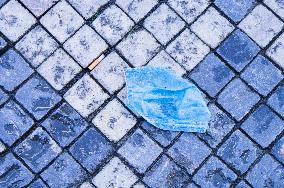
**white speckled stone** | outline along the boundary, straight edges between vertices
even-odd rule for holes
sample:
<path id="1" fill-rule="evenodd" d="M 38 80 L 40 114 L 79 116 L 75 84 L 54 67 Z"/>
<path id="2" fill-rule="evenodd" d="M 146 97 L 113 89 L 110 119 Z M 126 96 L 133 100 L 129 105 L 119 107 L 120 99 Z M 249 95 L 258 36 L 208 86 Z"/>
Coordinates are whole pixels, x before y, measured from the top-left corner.
<path id="1" fill-rule="evenodd" d="M 33 29 L 19 41 L 16 45 L 16 47 L 34 67 L 38 67 L 51 53 L 55 51 L 58 46 L 58 43 L 40 26 L 38 26 Z"/>
<path id="2" fill-rule="evenodd" d="M 119 158 L 115 157 L 114 157 L 93 179 L 92 181 L 96 187 L 101 188 L 125 188 L 129 188 L 139 179 L 135 175 Z"/>
<path id="3" fill-rule="evenodd" d="M 178 75 L 181 76 L 187 72 L 176 62 L 163 50 L 157 54 L 147 65 L 148 66 L 160 67 L 165 68 L 171 69 L 173 71 Z"/>
<path id="4" fill-rule="evenodd" d="M 209 0 L 169 0 L 169 5 L 174 9 L 175 9 L 178 14 L 189 23 L 190 23 L 204 11 L 209 4 Z"/>
<path id="5" fill-rule="evenodd" d="M 93 119 L 92 123 L 97 127 L 111 140 L 115 142 L 119 141 L 136 123 L 136 120 L 130 112 L 122 106 L 122 104 L 117 100 L 115 99 L 108 103 L 106 107 L 100 111 L 98 115 Z"/>
<path id="6" fill-rule="evenodd" d="M 154 35 L 161 43 L 165 45 L 167 42 L 183 28 L 185 24 L 180 17 L 171 10 L 167 5 L 163 4 L 162 4 L 145 20 L 144 25 L 150 32 L 154 34 Z"/>
<path id="7" fill-rule="evenodd" d="M 121 90 L 117 95 L 117 96 L 127 107 L 128 104 L 127 91 L 126 87 L 122 87 L 124 88 L 122 89 Z M 132 111 L 137 117 L 142 117 L 140 115 Z"/>
<path id="8" fill-rule="evenodd" d="M 84 75 L 81 79 L 74 84 L 65 94 L 64 97 L 67 102 L 74 108 L 84 117 L 86 117 L 93 112 L 108 98 L 107 94 L 103 92 L 102 88 L 89 76 L 88 75 Z"/>
<path id="9" fill-rule="evenodd" d="M 136 184 L 132 187 L 135 188 L 146 188 L 144 184 L 140 182 Z"/>
<path id="10" fill-rule="evenodd" d="M 211 7 L 206 11 L 207 12 L 203 15 L 195 22 L 193 24 L 191 27 L 192 31 L 197 34 L 200 38 L 210 46 L 213 48 L 217 47 L 221 41 L 223 41 L 227 35 L 233 31 L 234 27 L 227 19 L 220 15 L 218 11 L 215 8 Z"/>
<path id="11" fill-rule="evenodd" d="M 284 69 L 284 60 L 283 62 L 284 58 L 284 34 L 281 34 L 279 38 L 272 44 L 266 52 L 266 54 L 270 57 L 276 62 Z"/>
<path id="12" fill-rule="evenodd" d="M 110 93 L 112 93 L 121 88 L 125 82 L 124 77 L 124 70 L 129 67 L 127 63 L 116 53 L 112 52 L 103 59 L 95 68 L 91 73 Z"/>
<path id="13" fill-rule="evenodd" d="M 187 29 L 181 33 L 167 48 L 166 50 L 172 57 L 176 59 L 179 64 L 185 68 L 190 71 L 192 69 L 208 54 L 210 50 L 208 46 L 201 41 L 197 36 L 188 29 Z"/>
<path id="14" fill-rule="evenodd" d="M 239 29 L 240 27 L 245 32 L 258 44 L 262 47 L 264 47 L 271 41 L 274 36 L 280 32 L 283 26 L 283 22 L 279 20 L 275 15 L 262 5 L 258 5 L 239 25 Z"/>
<path id="15" fill-rule="evenodd" d="M 102 38 L 103 37 L 112 45 L 119 41 L 130 29 L 134 24 L 134 23 L 121 9 L 114 5 L 112 5 L 96 18 L 92 24 L 96 31 L 101 34 Z"/>
<path id="16" fill-rule="evenodd" d="M 53 35 L 62 43 L 69 37 L 82 25 L 84 20 L 83 19 L 66 1 L 62 1 L 58 3 L 43 16 L 40 20 L 41 24 L 49 30 L 52 35 Z"/>
<path id="17" fill-rule="evenodd" d="M 282 0 L 264 0 L 264 3 L 274 11 L 275 11 L 275 13 L 279 15 L 283 20 L 284 18 L 284 1 Z"/>
<path id="18" fill-rule="evenodd" d="M 69 0 L 69 1 L 80 13 L 86 19 L 90 18 L 90 17 L 96 13 L 98 9 L 109 1 L 110 0 Z"/>
<path id="19" fill-rule="evenodd" d="M 81 68 L 70 56 L 61 49 L 58 49 L 57 51 L 44 62 L 41 65 L 37 70 L 56 90 L 61 90 L 70 80 L 76 76 L 76 74 L 80 72 Z"/>
<path id="20" fill-rule="evenodd" d="M 84 25 L 80 30 L 76 32 L 73 36 L 64 43 L 64 47 L 74 58 L 82 67 L 86 67 L 96 58 L 105 50 L 106 50 L 108 46 L 102 38 L 90 27 L 86 25 Z"/>
<path id="21" fill-rule="evenodd" d="M 38 17 L 42 15 L 46 10 L 58 1 L 59 0 L 21 0 L 32 13 Z"/>
<path id="22" fill-rule="evenodd" d="M 116 4 L 120 7 L 133 19 L 137 22 L 141 19 L 157 4 L 157 0 L 116 0 Z"/>
<path id="23" fill-rule="evenodd" d="M 1 153 L 6 149 L 3 143 L 0 141 L 0 153 Z"/>
<path id="24" fill-rule="evenodd" d="M 80 188 L 96 188 L 89 182 L 84 182 L 84 183 L 80 185 Z"/>
<path id="25" fill-rule="evenodd" d="M 31 14 L 16 1 L 15 0 L 11 0 L 5 5 L 0 9 L 0 31 L 10 39 L 10 40 L 15 41 L 25 32 L 34 24 L 35 24 L 36 20 L 32 14 Z"/>
<path id="26" fill-rule="evenodd" d="M 128 37 L 118 44 L 117 49 L 127 58 L 130 63 L 136 67 L 142 66 L 143 65 L 147 63 L 154 55 L 156 55 L 159 50 L 159 46 L 160 46 L 157 42 L 147 31 L 143 30 L 139 30 L 134 32 L 127 36 Z"/>

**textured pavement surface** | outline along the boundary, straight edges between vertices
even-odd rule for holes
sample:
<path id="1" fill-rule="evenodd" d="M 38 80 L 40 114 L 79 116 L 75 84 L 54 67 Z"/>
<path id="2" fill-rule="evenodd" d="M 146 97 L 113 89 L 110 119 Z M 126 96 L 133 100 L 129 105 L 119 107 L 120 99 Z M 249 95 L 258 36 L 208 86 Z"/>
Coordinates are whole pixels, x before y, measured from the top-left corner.
<path id="1" fill-rule="evenodd" d="M 284 188 L 284 15 L 284 0 L 278 0 L 160 0 L 8 0 L 0 0 L 0 187 L 34 187 L 55 187 L 140 188 L 149 187 L 153 188 L 234 187 L 242 188 L 251 187 L 261 188 L 265 187 Z M 129 110 L 126 105 L 126 93 L 123 73 L 125 68 L 142 66 L 147 65 L 171 68 L 179 75 L 197 85 L 204 94 L 212 115 L 210 126 L 206 134 L 198 134 L 162 131 L 151 126 L 140 117 Z M 102 54 L 106 56 L 94 70 L 90 71 L 85 67 Z"/>

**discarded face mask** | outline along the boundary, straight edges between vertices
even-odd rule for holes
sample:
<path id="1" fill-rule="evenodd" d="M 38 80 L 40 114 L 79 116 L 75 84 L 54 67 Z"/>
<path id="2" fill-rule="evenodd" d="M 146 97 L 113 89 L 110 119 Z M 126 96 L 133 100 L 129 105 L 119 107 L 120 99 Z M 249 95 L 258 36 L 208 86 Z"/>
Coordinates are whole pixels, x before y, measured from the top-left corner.
<path id="1" fill-rule="evenodd" d="M 133 112 L 140 115 L 151 124 L 161 129 L 166 130 L 176 131 L 195 132 L 204 133 L 207 129 L 210 118 L 210 113 L 200 92 L 195 85 L 181 78 L 176 76 L 174 72 L 168 69 L 146 66 L 146 67 L 126 69 L 125 73 L 127 89 L 128 105 Z"/>

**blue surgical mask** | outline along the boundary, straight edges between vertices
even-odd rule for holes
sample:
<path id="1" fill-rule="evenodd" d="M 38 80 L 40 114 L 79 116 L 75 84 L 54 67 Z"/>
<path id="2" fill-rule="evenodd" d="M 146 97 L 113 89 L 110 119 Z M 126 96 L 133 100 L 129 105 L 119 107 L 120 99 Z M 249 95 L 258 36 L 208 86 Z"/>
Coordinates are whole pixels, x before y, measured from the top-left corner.
<path id="1" fill-rule="evenodd" d="M 146 66 L 147 67 L 134 68 L 130 68 L 125 71 L 127 89 L 128 103 L 129 108 L 135 113 L 140 115 L 151 124 L 161 129 L 166 130 L 176 131 L 195 132 L 204 133 L 207 129 L 210 118 L 210 112 L 200 92 L 196 86 L 188 81 L 176 76 L 174 72 L 168 69 Z"/>

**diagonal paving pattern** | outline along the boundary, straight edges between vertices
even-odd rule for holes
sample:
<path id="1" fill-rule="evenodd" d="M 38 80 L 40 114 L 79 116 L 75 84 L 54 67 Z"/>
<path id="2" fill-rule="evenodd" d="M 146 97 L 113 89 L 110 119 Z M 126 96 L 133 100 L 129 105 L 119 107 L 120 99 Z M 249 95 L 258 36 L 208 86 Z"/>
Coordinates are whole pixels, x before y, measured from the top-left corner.
<path id="1" fill-rule="evenodd" d="M 0 187 L 80 187 L 84 188 L 129 187 L 138 188 L 151 187 L 156 188 L 191 187 L 283 187 L 284 177 L 284 23 L 284 2 L 279 0 L 105 0 L 0 0 Z M 128 67 L 149 66 L 168 67 L 180 75 L 197 85 L 205 97 L 212 115 L 208 131 L 204 134 L 163 131 L 151 126 L 127 107 L 126 91 L 123 70 Z M 106 56 L 94 70 L 89 71 L 86 67 L 102 54 Z"/>

